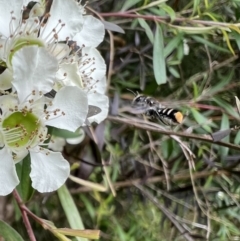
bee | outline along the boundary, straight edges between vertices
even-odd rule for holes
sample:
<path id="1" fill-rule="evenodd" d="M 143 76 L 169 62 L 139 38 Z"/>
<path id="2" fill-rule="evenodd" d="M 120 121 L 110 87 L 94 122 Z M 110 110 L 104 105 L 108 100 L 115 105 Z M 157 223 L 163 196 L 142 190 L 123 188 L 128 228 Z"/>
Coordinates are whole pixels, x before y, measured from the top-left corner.
<path id="1" fill-rule="evenodd" d="M 182 123 L 183 119 L 183 115 L 179 110 L 165 107 L 158 101 L 155 98 L 143 95 L 141 95 L 138 93 L 136 94 L 130 90 L 135 96 L 131 104 L 132 108 L 145 115 L 149 118 L 153 120 L 157 120 L 161 123 L 168 126 L 177 125 Z"/>

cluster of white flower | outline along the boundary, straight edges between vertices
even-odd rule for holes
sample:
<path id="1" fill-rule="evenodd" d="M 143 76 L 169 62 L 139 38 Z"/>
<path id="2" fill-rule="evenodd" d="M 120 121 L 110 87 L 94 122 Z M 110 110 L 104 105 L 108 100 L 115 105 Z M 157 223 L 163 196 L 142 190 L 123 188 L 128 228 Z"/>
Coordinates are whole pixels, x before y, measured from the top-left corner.
<path id="1" fill-rule="evenodd" d="M 96 48 L 103 40 L 105 32 L 103 23 L 92 16 L 86 15 L 84 7 L 74 0 L 53 0 L 50 11 L 46 11 L 46 0 L 35 1 L 31 8 L 27 9 L 31 1 L 25 0 L 0 0 L 0 66 L 3 70 L 0 75 L 0 130 L 0 195 L 7 195 L 20 183 L 16 173 L 15 164 L 20 161 L 29 154 L 31 159 L 31 174 L 32 186 L 40 192 L 50 192 L 59 188 L 68 178 L 70 170 L 69 163 L 65 160 L 60 152 L 54 152 L 47 149 L 45 142 L 49 137 L 47 126 L 68 130 L 73 132 L 86 123 L 100 122 L 106 118 L 108 111 L 108 98 L 105 94 L 106 84 L 106 69 L 105 62 Z M 97 106 L 101 112 L 93 116 L 88 115 L 89 105 Z M 52 99 L 45 96 L 52 90 L 56 90 L 56 95 Z M 24 15 L 28 11 L 27 17 Z"/>

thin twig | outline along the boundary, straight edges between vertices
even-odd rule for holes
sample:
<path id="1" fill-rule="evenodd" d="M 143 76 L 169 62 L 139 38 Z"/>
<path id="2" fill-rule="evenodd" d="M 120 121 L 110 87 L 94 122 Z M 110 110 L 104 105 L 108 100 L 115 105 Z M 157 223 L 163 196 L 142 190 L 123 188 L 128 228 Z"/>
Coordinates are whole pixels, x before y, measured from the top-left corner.
<path id="1" fill-rule="evenodd" d="M 219 170 L 217 171 L 205 171 L 193 173 L 193 179 L 198 179 L 205 178 L 211 176 L 225 175 L 229 175 L 229 172 L 224 170 Z M 143 183 L 143 180 L 142 178 L 138 178 L 136 179 L 130 180 L 117 182 L 113 184 L 114 188 L 116 189 L 133 186 L 134 185 Z M 188 173 L 180 173 L 178 174 L 170 175 L 170 178 L 172 182 L 179 181 L 187 180 L 190 179 L 190 174 Z M 159 176 L 150 177 L 146 179 L 144 179 L 144 182 L 149 183 L 147 184 L 154 183 L 159 183 L 165 181 L 165 176 L 163 175 Z M 75 188 L 70 190 L 71 193 L 74 194 L 84 192 L 89 192 L 93 190 L 91 187 L 81 187 L 77 189 Z"/>
<path id="2" fill-rule="evenodd" d="M 27 207 L 24 205 L 22 200 L 16 189 L 13 191 L 13 195 L 21 211 L 24 224 L 26 228 L 30 241 L 36 241 L 35 235 L 34 234 L 30 223 L 28 217 L 27 213 L 25 208 Z"/>
<path id="3" fill-rule="evenodd" d="M 169 23 L 171 20 L 172 22 L 170 23 L 182 23 L 187 24 L 185 23 L 191 24 L 195 24 L 205 26 L 225 27 L 229 28 L 234 27 L 232 26 L 239 27 L 240 25 L 240 23 L 235 24 L 231 23 L 226 23 L 214 21 L 198 20 L 197 19 L 181 18 L 177 17 L 172 20 L 169 16 L 163 16 L 147 15 L 135 14 L 127 12 L 110 12 L 106 13 L 101 13 L 99 14 L 103 17 L 114 17 L 133 18 L 141 18 L 147 20 L 162 22 Z"/>
<path id="4" fill-rule="evenodd" d="M 153 152 L 154 151 L 159 158 L 162 163 L 163 168 L 166 179 L 167 190 L 171 190 L 170 189 L 169 174 L 168 167 L 167 163 L 163 157 L 162 158 L 159 152 L 158 152 L 153 144 L 153 140 L 150 132 L 148 130 L 147 133 L 149 139 L 151 152 Z"/>
<path id="5" fill-rule="evenodd" d="M 105 164 L 105 162 L 101 157 L 101 160 L 103 165 L 102 169 L 103 168 L 107 182 L 114 197 L 116 196 L 116 192 L 112 183 L 111 179 L 109 175 L 108 170 Z M 92 135 L 94 141 L 97 145 L 98 141 L 94 131 L 92 127 L 89 127 L 89 129 Z"/>
<path id="6" fill-rule="evenodd" d="M 169 131 L 165 129 L 163 129 L 158 125 L 150 122 L 146 122 L 136 118 L 127 118 L 111 116 L 108 116 L 108 120 L 126 124 L 130 126 L 132 126 L 136 128 L 148 131 L 152 131 L 166 135 L 170 135 L 188 138 L 189 139 L 193 139 L 210 143 L 226 147 L 237 150 L 240 150 L 240 145 L 237 145 L 220 141 L 214 142 L 211 136 L 207 134 L 203 135 L 189 134 L 185 132 L 179 132 Z"/>

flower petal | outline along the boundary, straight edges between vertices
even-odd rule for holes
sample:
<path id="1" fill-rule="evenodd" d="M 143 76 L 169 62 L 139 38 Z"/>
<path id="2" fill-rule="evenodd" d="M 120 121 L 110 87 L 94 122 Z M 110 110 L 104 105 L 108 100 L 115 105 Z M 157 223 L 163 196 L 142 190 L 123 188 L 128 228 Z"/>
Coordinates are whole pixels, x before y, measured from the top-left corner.
<path id="1" fill-rule="evenodd" d="M 96 91 L 103 94 L 105 92 L 106 88 L 106 81 L 105 77 L 106 73 L 106 65 L 104 60 L 101 55 L 98 51 L 97 49 L 88 47 L 89 48 L 83 48 L 82 51 L 82 56 L 81 60 L 82 64 L 80 64 L 80 66 L 79 71 L 82 78 L 83 83 L 87 91 L 94 92 Z M 88 60 L 91 59 L 91 61 Z"/>
<path id="2" fill-rule="evenodd" d="M 54 126 L 55 127 L 68 130 L 70 131 L 74 131 L 79 127 L 85 122 L 88 111 L 88 104 L 87 95 L 84 91 L 79 88 L 75 86 L 66 86 L 68 87 L 64 87 L 58 91 L 55 97 L 52 102 L 52 106 L 47 107 L 47 111 L 53 111 L 60 108 L 61 115 L 53 119 L 46 120 L 46 125 Z M 61 114 L 63 111 L 64 115 Z"/>
<path id="3" fill-rule="evenodd" d="M 72 39 L 76 41 L 78 46 L 93 47 L 97 47 L 103 40 L 105 34 L 105 30 L 104 25 L 101 21 L 94 17 L 90 15 L 86 15 L 88 16 L 84 16 L 84 22 L 82 30 L 78 33 L 77 32 L 76 36 Z"/>
<path id="4" fill-rule="evenodd" d="M 17 150 L 17 147 L 14 151 L 14 149 L 12 149 L 15 155 L 15 156 L 14 160 L 15 164 L 21 161 L 28 155 L 28 151 L 27 149 L 23 149 L 22 147 L 22 149 L 18 148 Z"/>
<path id="5" fill-rule="evenodd" d="M 53 56 L 55 56 L 59 62 L 63 59 L 63 58 L 68 56 L 71 50 L 69 46 L 67 44 L 59 43 L 54 45 L 54 49 L 52 51 Z"/>
<path id="6" fill-rule="evenodd" d="M 45 94 L 51 90 L 55 79 L 56 72 L 58 68 L 58 63 L 56 59 L 48 53 L 46 49 L 41 47 L 33 46 L 24 47 L 15 53 L 12 60 L 13 74 L 13 79 L 12 84 L 18 92 L 18 96 L 21 103 L 33 90 L 38 90 Z"/>
<path id="7" fill-rule="evenodd" d="M 12 192 L 15 187 L 19 184 L 19 180 L 16 172 L 15 165 L 15 164 L 10 153 L 8 152 L 6 148 L 4 148 L 0 150 L 0 167 L 1 165 L 0 172 L 0 195 L 7 195 Z"/>
<path id="8" fill-rule="evenodd" d="M 32 181 L 32 185 L 34 189 L 38 190 L 40 192 L 51 192 L 56 190 L 62 186 L 64 184 L 70 173 L 70 168 L 69 164 L 63 157 L 60 152 L 54 152 L 47 150 L 46 151 L 38 152 L 30 151 L 31 161 L 31 171 L 30 176 Z"/>
<path id="9" fill-rule="evenodd" d="M 95 123 L 100 123 L 102 121 L 107 117 L 109 109 L 109 101 L 108 96 L 97 93 L 89 93 L 88 96 L 88 104 L 91 105 L 99 107 L 101 110 L 102 111 L 98 114 L 88 118 L 88 120 L 90 123 L 97 122 Z"/>
<path id="10" fill-rule="evenodd" d="M 5 62 L 6 62 L 5 53 L 5 49 L 8 48 L 9 44 L 7 43 L 10 42 L 4 39 L 0 39 L 0 46 L 2 46 L 0 49 L 0 59 Z"/>
<path id="11" fill-rule="evenodd" d="M 0 97 L 0 108 L 2 112 L 2 116 L 4 116 L 5 113 L 9 114 L 9 109 L 14 109 L 14 107 L 18 105 L 18 101 L 16 97 L 9 95 L 3 95 L 1 96 Z"/>
<path id="12" fill-rule="evenodd" d="M 75 62 L 71 63 L 65 63 L 61 64 L 59 69 L 57 73 L 57 79 L 59 82 L 61 86 L 77 86 L 81 88 L 83 87 L 81 77 L 78 72 L 78 64 Z"/>
<path id="13" fill-rule="evenodd" d="M 51 138 L 51 140 L 48 145 L 48 148 L 56 152 L 62 152 L 66 143 L 65 139 L 61 137 L 52 135 Z"/>
<path id="14" fill-rule="evenodd" d="M 9 37 L 11 33 L 13 33 L 18 26 L 21 18 L 21 10 L 23 5 L 23 1 L 21 0 L 15 1 L 17 0 L 0 0 L 0 35 L 4 36 L 5 38 Z"/>
<path id="15" fill-rule="evenodd" d="M 77 2 L 73 0 L 56 0 L 58 1 L 53 1 L 50 12 L 51 16 L 50 16 L 46 25 L 43 30 L 44 30 L 42 35 L 41 36 L 47 41 L 51 39 L 49 39 L 50 37 L 53 41 L 55 39 L 54 37 L 57 32 L 58 40 L 60 41 L 64 41 L 68 38 L 72 39 L 82 28 L 83 24 L 83 17 L 82 15 L 84 10 L 82 6 L 77 4 Z M 49 33 L 53 33 L 51 34 L 49 36 Z M 59 21 L 61 21 L 60 25 Z M 65 25 L 62 27 L 60 26 Z M 55 31 L 52 30 L 54 29 Z"/>

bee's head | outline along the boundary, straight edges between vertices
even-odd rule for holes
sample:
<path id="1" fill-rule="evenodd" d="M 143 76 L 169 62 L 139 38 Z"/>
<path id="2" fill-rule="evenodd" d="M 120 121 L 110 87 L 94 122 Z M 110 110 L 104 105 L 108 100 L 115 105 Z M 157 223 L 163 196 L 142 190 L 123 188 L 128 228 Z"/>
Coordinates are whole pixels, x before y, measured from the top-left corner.
<path id="1" fill-rule="evenodd" d="M 142 107 L 146 106 L 146 96 L 140 95 L 138 94 L 133 100 L 131 106 L 134 107 Z"/>
<path id="2" fill-rule="evenodd" d="M 136 93 L 131 90 L 127 89 L 135 95 L 135 97 L 132 102 L 131 105 L 131 107 L 138 110 L 142 109 L 143 111 L 144 112 L 147 107 L 147 96 L 141 95 L 137 92 Z"/>

